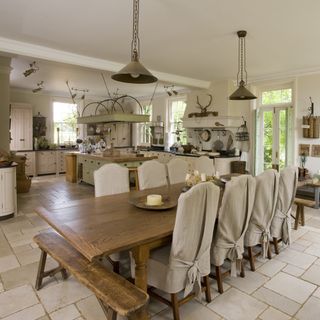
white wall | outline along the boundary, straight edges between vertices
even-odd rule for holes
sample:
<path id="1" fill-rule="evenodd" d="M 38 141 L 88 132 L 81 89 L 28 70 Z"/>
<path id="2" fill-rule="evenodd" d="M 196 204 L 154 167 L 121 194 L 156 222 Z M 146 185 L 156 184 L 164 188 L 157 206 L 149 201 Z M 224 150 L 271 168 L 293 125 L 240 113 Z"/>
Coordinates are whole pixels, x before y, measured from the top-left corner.
<path id="1" fill-rule="evenodd" d="M 296 121 L 296 126 L 297 148 L 299 144 L 320 144 L 320 139 L 303 138 L 301 124 L 302 126 L 302 116 L 308 115 L 308 107 L 310 106 L 310 102 L 309 97 L 311 96 L 314 103 L 314 115 L 320 116 L 320 74 L 315 75 L 303 76 L 297 78 L 296 86 L 297 88 L 296 96 L 297 100 Z M 320 158 L 312 157 L 307 157 L 306 167 L 312 174 L 318 172 L 320 169 Z M 298 148 L 295 153 L 296 162 L 298 165 L 300 161 L 298 154 Z"/>

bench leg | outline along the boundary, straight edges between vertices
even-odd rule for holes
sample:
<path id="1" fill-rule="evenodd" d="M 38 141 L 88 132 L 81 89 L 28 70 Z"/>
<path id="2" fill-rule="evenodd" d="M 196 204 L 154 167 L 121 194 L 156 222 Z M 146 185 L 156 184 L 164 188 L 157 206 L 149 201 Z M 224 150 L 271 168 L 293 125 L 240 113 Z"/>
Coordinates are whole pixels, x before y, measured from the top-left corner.
<path id="1" fill-rule="evenodd" d="M 116 320 L 117 318 L 117 314 L 112 308 L 108 307 L 106 307 L 102 301 L 98 298 L 97 299 L 107 319 L 108 320 Z"/>
<path id="2" fill-rule="evenodd" d="M 271 248 L 270 242 L 269 244 L 268 242 L 267 255 L 268 259 L 271 260 L 272 259 Z"/>
<path id="3" fill-rule="evenodd" d="M 214 274 L 216 274 L 216 278 L 218 290 L 218 291 L 221 295 L 223 292 L 223 286 L 222 277 L 221 270 L 220 266 L 216 266 L 215 269 L 216 273 Z"/>
<path id="4" fill-rule="evenodd" d="M 40 289 L 42 285 L 42 281 L 44 276 L 44 271 L 46 262 L 47 254 L 45 251 L 41 250 L 41 254 L 39 263 L 37 275 L 35 287 L 37 291 L 38 290 Z"/>

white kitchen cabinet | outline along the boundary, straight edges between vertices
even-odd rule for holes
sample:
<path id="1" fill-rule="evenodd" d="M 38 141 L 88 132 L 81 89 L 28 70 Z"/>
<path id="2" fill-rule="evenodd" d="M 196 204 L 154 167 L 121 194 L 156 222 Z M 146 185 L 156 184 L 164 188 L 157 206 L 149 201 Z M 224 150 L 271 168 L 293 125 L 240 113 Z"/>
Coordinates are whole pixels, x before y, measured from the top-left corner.
<path id="1" fill-rule="evenodd" d="M 32 112 L 32 107 L 27 104 L 11 104 L 10 111 L 11 109 L 10 116 L 10 122 L 11 120 L 10 128 L 11 138 L 10 149 L 14 151 L 31 150 L 33 149 L 33 145 L 32 132 L 33 129 L 32 124 L 33 119 Z"/>
<path id="2" fill-rule="evenodd" d="M 36 152 L 34 151 L 31 151 L 27 152 L 18 152 L 15 154 L 20 155 L 27 157 L 26 158 L 26 166 L 25 171 L 27 176 L 36 176 Z"/>
<path id="3" fill-rule="evenodd" d="M 16 213 L 17 206 L 16 183 L 16 167 L 9 167 L 7 168 L 0 168 L 0 219 L 4 219 L 13 215 Z"/>
<path id="4" fill-rule="evenodd" d="M 56 151 L 56 158 L 57 170 L 57 174 L 66 172 L 66 168 L 65 155 L 66 151 L 62 151 L 58 150 L 60 151 Z"/>
<path id="5" fill-rule="evenodd" d="M 49 174 L 56 173 L 57 171 L 57 160 L 56 151 L 51 151 L 47 150 L 49 151 L 37 151 L 36 154 L 36 168 L 37 174 Z"/>

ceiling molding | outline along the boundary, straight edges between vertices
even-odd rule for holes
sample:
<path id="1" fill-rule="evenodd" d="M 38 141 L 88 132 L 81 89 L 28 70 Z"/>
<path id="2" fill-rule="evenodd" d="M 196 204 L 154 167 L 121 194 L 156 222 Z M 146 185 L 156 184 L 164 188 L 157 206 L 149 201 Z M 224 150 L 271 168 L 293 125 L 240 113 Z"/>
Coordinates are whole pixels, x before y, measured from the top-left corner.
<path id="1" fill-rule="evenodd" d="M 31 44 L 26 42 L 18 41 L 2 37 L 0 37 L 0 51 L 6 52 L 12 54 L 25 56 L 52 61 L 74 65 L 112 72 L 116 72 L 123 68 L 124 64 L 102 59 L 95 58 L 88 56 L 82 55 L 38 45 Z M 210 87 L 210 82 L 202 80 L 185 77 L 173 74 L 150 70 L 160 81 L 162 81 L 182 85 L 206 89 Z"/>
<path id="2" fill-rule="evenodd" d="M 267 74 L 262 76 L 253 77 L 248 79 L 248 84 L 253 84 L 253 85 L 257 83 L 276 80 L 290 80 L 290 81 L 298 77 L 313 75 L 320 74 L 320 68 L 318 65 L 317 67 L 301 69 L 276 73 L 271 74 Z"/>

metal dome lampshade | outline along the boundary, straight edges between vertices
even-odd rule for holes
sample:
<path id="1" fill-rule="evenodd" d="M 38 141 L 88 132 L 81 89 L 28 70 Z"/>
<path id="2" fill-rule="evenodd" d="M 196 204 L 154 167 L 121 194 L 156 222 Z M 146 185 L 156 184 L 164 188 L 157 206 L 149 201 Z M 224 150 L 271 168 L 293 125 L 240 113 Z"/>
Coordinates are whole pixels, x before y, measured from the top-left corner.
<path id="1" fill-rule="evenodd" d="M 111 76 L 111 78 L 117 81 L 121 82 L 137 84 L 144 84 L 156 82 L 158 79 L 149 72 L 139 61 L 140 43 L 138 26 L 139 28 L 139 0 L 133 0 L 133 37 L 131 45 L 131 62 L 128 64 L 117 73 Z"/>
<path id="2" fill-rule="evenodd" d="M 229 100 L 248 100 L 257 99 L 257 97 L 250 92 L 246 87 L 247 81 L 246 60 L 245 35 L 246 37 L 247 32 L 243 30 L 242 31 L 238 31 L 237 34 L 239 38 L 238 59 L 238 67 L 237 80 L 238 88 L 235 92 L 230 95 Z M 245 81 L 244 78 L 244 74 L 245 76 Z M 239 82 L 239 78 L 240 76 L 240 80 Z"/>

